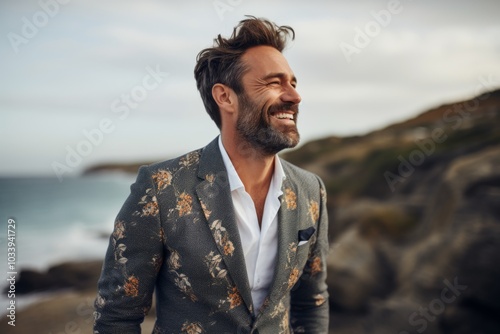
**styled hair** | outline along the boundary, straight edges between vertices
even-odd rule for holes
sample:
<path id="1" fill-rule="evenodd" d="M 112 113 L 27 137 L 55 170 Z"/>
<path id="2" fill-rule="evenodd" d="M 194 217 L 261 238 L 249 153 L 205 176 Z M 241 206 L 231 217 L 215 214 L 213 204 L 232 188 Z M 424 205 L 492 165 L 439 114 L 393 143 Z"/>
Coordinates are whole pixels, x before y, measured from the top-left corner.
<path id="1" fill-rule="evenodd" d="M 247 69 L 241 58 L 245 51 L 252 47 L 264 45 L 270 46 L 282 52 L 286 45 L 290 35 L 292 40 L 295 38 L 295 31 L 289 26 L 278 26 L 274 23 L 266 19 L 258 18 L 248 15 L 248 19 L 242 20 L 234 29 L 230 38 L 223 38 L 220 34 L 214 40 L 214 47 L 203 49 L 196 57 L 197 62 L 194 71 L 197 86 L 204 104 L 206 110 L 219 129 L 221 128 L 221 120 L 219 108 L 212 95 L 212 87 L 218 83 L 226 85 L 235 91 L 236 94 L 241 94 L 243 91 L 241 80 Z"/>

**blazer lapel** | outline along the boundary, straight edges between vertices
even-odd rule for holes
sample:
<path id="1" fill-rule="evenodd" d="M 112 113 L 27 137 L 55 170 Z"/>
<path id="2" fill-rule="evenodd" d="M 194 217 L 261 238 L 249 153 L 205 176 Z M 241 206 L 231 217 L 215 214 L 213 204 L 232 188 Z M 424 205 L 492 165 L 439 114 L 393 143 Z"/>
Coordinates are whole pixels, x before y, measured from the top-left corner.
<path id="1" fill-rule="evenodd" d="M 204 148 L 200 158 L 200 162 L 198 176 L 202 180 L 196 189 L 198 197 L 202 206 L 203 212 L 223 260 L 226 265 L 229 274 L 233 280 L 242 298 L 249 310 L 253 312 L 253 305 L 244 256 L 233 207 L 228 178 L 224 163 L 221 156 L 217 138 Z"/>
<path id="2" fill-rule="evenodd" d="M 298 227 L 298 219 L 297 190 L 294 183 L 290 180 L 285 168 L 285 173 L 287 177 L 284 181 L 282 186 L 283 194 L 281 197 L 281 206 L 278 215 L 278 253 L 274 276 L 271 286 L 270 295 L 270 301 L 273 303 L 278 302 L 282 297 L 285 291 L 296 282 L 298 272 L 294 277 L 295 263 L 295 259 L 298 243 L 297 239 Z"/>

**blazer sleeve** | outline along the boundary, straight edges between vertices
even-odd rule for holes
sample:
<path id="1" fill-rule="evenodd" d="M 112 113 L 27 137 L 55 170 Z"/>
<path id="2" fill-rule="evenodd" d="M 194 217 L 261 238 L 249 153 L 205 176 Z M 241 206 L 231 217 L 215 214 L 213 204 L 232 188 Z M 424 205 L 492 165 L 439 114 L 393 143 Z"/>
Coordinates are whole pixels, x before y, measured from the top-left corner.
<path id="1" fill-rule="evenodd" d="M 141 333 L 140 325 L 151 306 L 156 277 L 162 262 L 163 254 L 163 235 L 160 223 L 158 203 L 156 197 L 156 191 L 147 167 L 141 167 L 136 181 L 131 187 L 131 192 L 117 216 L 98 283 L 98 293 L 95 302 L 95 314 L 94 333 L 104 334 L 109 333 Z"/>
<path id="2" fill-rule="evenodd" d="M 329 306 L 326 279 L 327 272 L 326 267 L 327 256 L 329 251 L 328 234 L 328 218 L 326 204 L 326 191 L 323 183 L 321 179 L 317 178 L 320 185 L 320 209 L 317 230 L 317 234 L 315 242 L 311 246 L 309 256 L 302 274 L 299 280 L 291 292 L 291 324 L 296 333 L 321 334 L 328 333 L 329 317 Z"/>

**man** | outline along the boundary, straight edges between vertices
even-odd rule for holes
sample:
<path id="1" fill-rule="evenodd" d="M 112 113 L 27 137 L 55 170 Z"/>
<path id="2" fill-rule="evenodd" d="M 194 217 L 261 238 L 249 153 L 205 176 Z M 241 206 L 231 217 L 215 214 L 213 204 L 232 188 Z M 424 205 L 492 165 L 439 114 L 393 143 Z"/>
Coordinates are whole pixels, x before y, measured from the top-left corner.
<path id="1" fill-rule="evenodd" d="M 229 39 L 218 36 L 213 47 L 199 52 L 195 69 L 197 85 L 208 113 L 220 129 L 220 136 L 203 148 L 180 157 L 141 168 L 136 182 L 131 188 L 131 193 L 117 217 L 98 287 L 94 333 L 140 333 L 140 324 L 151 306 L 152 294 L 156 288 L 157 317 L 154 333 L 261 333 L 328 333 L 328 298 L 326 282 L 326 258 L 328 250 L 326 196 L 322 181 L 316 176 L 280 159 L 276 154 L 284 148 L 294 147 L 300 141 L 296 126 L 300 97 L 296 90 L 297 80 L 282 53 L 288 37 L 295 38 L 292 28 L 252 17 L 240 22 Z"/>

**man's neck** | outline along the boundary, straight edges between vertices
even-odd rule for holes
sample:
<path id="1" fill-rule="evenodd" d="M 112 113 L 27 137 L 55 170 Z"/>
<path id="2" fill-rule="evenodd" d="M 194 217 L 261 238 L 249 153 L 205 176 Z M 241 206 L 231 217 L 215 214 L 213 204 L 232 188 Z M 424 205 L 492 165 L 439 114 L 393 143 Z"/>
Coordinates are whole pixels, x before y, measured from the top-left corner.
<path id="1" fill-rule="evenodd" d="M 221 134 L 221 139 L 225 149 L 237 173 L 245 188 L 245 190 L 251 197 L 254 202 L 259 222 L 261 223 L 265 200 L 267 195 L 274 172 L 275 162 L 275 155 L 267 155 L 263 154 L 243 141 L 225 138 Z"/>
<path id="2" fill-rule="evenodd" d="M 229 140 L 221 135 L 221 139 L 225 149 L 234 167 L 245 187 L 246 191 L 250 193 L 257 188 L 263 187 L 268 188 L 274 172 L 275 159 L 275 155 L 265 155 L 248 144 L 239 140 Z"/>

